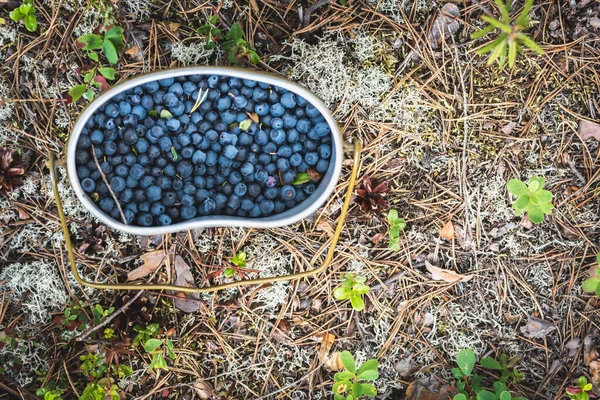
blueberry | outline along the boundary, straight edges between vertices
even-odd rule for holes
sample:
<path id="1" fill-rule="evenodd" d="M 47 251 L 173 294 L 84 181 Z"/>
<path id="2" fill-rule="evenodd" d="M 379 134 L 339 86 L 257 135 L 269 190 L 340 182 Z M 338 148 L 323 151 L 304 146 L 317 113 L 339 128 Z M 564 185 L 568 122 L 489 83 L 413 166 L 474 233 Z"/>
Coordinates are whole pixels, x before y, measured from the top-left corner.
<path id="1" fill-rule="evenodd" d="M 260 216 L 261 214 L 260 206 L 258 204 L 254 204 L 253 208 L 252 209 L 249 213 L 249 216 L 255 218 Z"/>
<path id="2" fill-rule="evenodd" d="M 175 192 L 166 192 L 162 197 L 162 202 L 168 207 L 174 205 L 177 200 L 177 196 Z"/>
<path id="3" fill-rule="evenodd" d="M 166 209 L 165 205 L 161 202 L 154 202 L 151 206 L 150 211 L 153 216 L 158 216 L 162 214 L 166 211 Z"/>
<path id="4" fill-rule="evenodd" d="M 186 178 L 191 176 L 193 172 L 193 168 L 192 164 L 188 161 L 183 161 L 179 162 L 176 169 L 178 174 L 181 178 Z"/>
<path id="5" fill-rule="evenodd" d="M 325 159 L 329 159 L 331 155 L 331 146 L 328 144 L 321 144 L 318 148 L 317 150 L 320 158 Z"/>
<path id="6" fill-rule="evenodd" d="M 209 214 L 215 210 L 216 206 L 215 201 L 210 198 L 206 198 L 208 199 L 205 199 L 200 209 L 200 212 L 205 215 Z"/>
<path id="7" fill-rule="evenodd" d="M 267 179 L 269 176 L 269 174 L 264 170 L 260 170 L 255 173 L 255 180 L 260 183 L 264 183 Z"/>
<path id="8" fill-rule="evenodd" d="M 178 101 L 175 105 L 169 108 L 170 112 L 175 116 L 179 116 L 183 114 L 185 111 L 185 106 L 183 102 Z"/>
<path id="9" fill-rule="evenodd" d="M 228 176 L 228 180 L 232 185 L 236 185 L 242 181 L 242 174 L 238 171 L 234 171 Z"/>
<path id="10" fill-rule="evenodd" d="M 180 83 L 176 82 L 169 87 L 168 92 L 168 93 L 172 93 L 179 97 L 184 93 L 182 86 Z"/>
<path id="11" fill-rule="evenodd" d="M 141 101 L 141 98 L 139 94 L 132 94 L 134 95 L 130 95 L 126 96 L 127 101 L 133 105 L 139 105 Z"/>
<path id="12" fill-rule="evenodd" d="M 194 82 L 188 81 L 187 81 L 183 83 L 183 93 L 190 96 L 197 90 L 197 86 Z"/>
<path id="13" fill-rule="evenodd" d="M 227 206 L 233 210 L 237 210 L 240 206 L 241 205 L 241 201 L 240 197 L 234 194 L 234 195 L 229 196 L 227 203 Z"/>
<path id="14" fill-rule="evenodd" d="M 282 105 L 286 108 L 294 108 L 296 105 L 296 97 L 294 93 L 290 92 L 285 92 L 281 97 L 280 101 Z"/>
<path id="15" fill-rule="evenodd" d="M 220 98 L 217 103 L 217 109 L 220 111 L 224 111 L 230 108 L 231 106 L 231 99 L 229 96 L 225 96 Z"/>
<path id="16" fill-rule="evenodd" d="M 320 122 L 316 124 L 314 128 L 316 133 L 319 137 L 323 137 L 328 135 L 331 131 L 330 125 L 325 122 Z"/>
<path id="17" fill-rule="evenodd" d="M 282 180 L 284 184 L 291 184 L 295 179 L 297 174 L 295 170 L 291 169 L 289 169 L 282 174 Z"/>
<path id="18" fill-rule="evenodd" d="M 148 95 L 144 95 L 141 99 L 140 105 L 146 109 L 146 110 L 150 110 L 152 109 L 154 105 L 154 101 L 152 96 Z"/>
<path id="19" fill-rule="evenodd" d="M 319 158 L 318 153 L 314 152 L 308 152 L 307 154 L 306 152 L 304 159 L 307 164 L 311 166 L 312 166 L 316 165 L 319 160 Z"/>
<path id="20" fill-rule="evenodd" d="M 79 165 L 78 167 L 77 165 L 77 176 L 81 179 L 83 179 L 89 177 L 91 171 L 90 170 L 87 166 L 83 165 Z"/>
<path id="21" fill-rule="evenodd" d="M 264 196 L 268 199 L 274 199 L 278 196 L 279 192 L 279 191 L 276 187 L 272 186 L 274 187 L 268 187 L 264 192 Z"/>
<path id="22" fill-rule="evenodd" d="M 234 145 L 234 147 L 237 143 L 238 137 L 235 135 L 231 134 L 227 132 L 222 132 L 219 138 L 219 143 L 222 145 Z"/>
<path id="23" fill-rule="evenodd" d="M 283 200 L 293 200 L 296 195 L 296 191 L 293 186 L 289 185 L 286 185 L 281 188 L 281 196 Z"/>
<path id="24" fill-rule="evenodd" d="M 146 91 L 150 93 L 152 93 L 156 92 L 159 88 L 159 83 L 156 81 L 152 81 L 142 85 L 142 88 Z"/>
<path id="25" fill-rule="evenodd" d="M 162 195 L 162 190 L 157 186 L 151 186 L 146 189 L 146 194 L 148 201 L 153 202 L 160 200 Z"/>
<path id="26" fill-rule="evenodd" d="M 257 103 L 254 108 L 254 112 L 259 116 L 264 116 L 268 114 L 270 110 L 270 108 L 268 104 L 266 103 Z"/>
<path id="27" fill-rule="evenodd" d="M 142 201 L 138 206 L 139 210 L 145 212 L 149 212 L 150 210 L 150 203 L 147 201 Z"/>
<path id="28" fill-rule="evenodd" d="M 136 143 L 138 139 L 138 137 L 136 133 L 133 129 L 128 129 L 123 132 L 123 142 L 128 145 L 132 145 Z"/>
<path id="29" fill-rule="evenodd" d="M 269 136 L 265 131 L 261 130 L 256 134 L 255 138 L 255 142 L 259 145 L 265 145 L 269 140 Z"/>
<path id="30" fill-rule="evenodd" d="M 309 120 L 305 119 L 301 119 L 297 121 L 295 128 L 296 128 L 298 132 L 303 133 L 308 133 L 311 127 L 311 124 Z"/>
<path id="31" fill-rule="evenodd" d="M 290 168 L 290 163 L 288 159 L 284 158 L 279 158 L 277 161 L 277 169 L 280 171 L 284 172 L 289 170 Z"/>
<path id="32" fill-rule="evenodd" d="M 270 115 L 273 117 L 278 117 L 282 116 L 285 112 L 285 108 L 280 104 L 282 103 L 274 103 L 276 104 L 272 104 L 270 108 Z"/>
<path id="33" fill-rule="evenodd" d="M 264 168 L 267 173 L 271 175 L 275 174 L 277 172 L 277 168 L 276 164 L 272 163 L 265 165 Z"/>
<path id="34" fill-rule="evenodd" d="M 214 197 L 215 205 L 215 206 L 217 210 L 222 209 L 226 207 L 228 198 L 227 197 L 225 194 L 219 193 Z"/>
<path id="35" fill-rule="evenodd" d="M 285 141 L 286 137 L 285 133 L 283 130 L 279 129 L 272 129 L 269 135 L 269 136 L 273 142 L 277 144 L 281 144 Z"/>
<path id="36" fill-rule="evenodd" d="M 317 163 L 315 169 L 318 171 L 316 172 L 324 173 L 328 170 L 329 166 L 329 161 L 324 159 L 320 159 Z"/>
<path id="37" fill-rule="evenodd" d="M 268 93 L 264 88 L 260 87 L 256 87 L 253 91 L 252 99 L 257 102 L 264 101 L 268 99 Z"/>
<path id="38" fill-rule="evenodd" d="M 297 123 L 297 117 L 293 115 L 286 113 L 285 113 L 282 118 L 284 127 L 290 129 L 295 127 Z"/>
<path id="39" fill-rule="evenodd" d="M 264 215 L 269 215 L 274 209 L 274 204 L 272 200 L 266 199 L 261 201 L 259 205 L 261 213 Z"/>
<path id="40" fill-rule="evenodd" d="M 293 153 L 289 158 L 290 165 L 293 167 L 297 167 L 301 165 L 303 160 L 302 156 L 298 153 Z"/>
<path id="41" fill-rule="evenodd" d="M 248 99 L 245 96 L 239 95 L 235 97 L 234 98 L 233 102 L 236 107 L 241 109 L 246 107 L 248 103 Z"/>
<path id="42" fill-rule="evenodd" d="M 242 183 L 239 183 L 235 185 L 233 190 L 234 194 L 240 197 L 244 196 L 245 195 L 247 191 L 247 187 L 246 184 Z"/>
<path id="43" fill-rule="evenodd" d="M 166 79 L 162 79 L 158 80 L 158 84 L 163 87 L 167 87 L 171 86 L 174 82 L 174 78 L 164 78 Z"/>
<path id="44" fill-rule="evenodd" d="M 315 118 L 321 115 L 319 111 L 313 104 L 309 103 L 308 103 L 305 108 L 306 113 L 308 117 L 313 118 Z"/>
<path id="45" fill-rule="evenodd" d="M 106 106 L 104 111 L 106 115 L 110 117 L 111 118 L 116 118 L 119 114 L 119 108 L 116 104 L 112 103 L 111 103 Z"/>
<path id="46" fill-rule="evenodd" d="M 138 215 L 137 220 L 137 221 L 140 226 L 147 227 L 151 226 L 153 222 L 153 218 L 151 214 L 147 213 L 142 213 Z"/>
<path id="47" fill-rule="evenodd" d="M 231 145 L 226 145 L 228 146 L 225 146 L 223 154 L 227 159 L 232 160 L 235 158 L 238 152 L 238 150 L 235 146 Z"/>
<path id="48" fill-rule="evenodd" d="M 247 185 L 247 196 L 248 196 L 252 198 L 257 198 L 262 193 L 262 189 L 260 185 L 255 183 L 252 183 Z"/>
<path id="49" fill-rule="evenodd" d="M 117 165 L 115 169 L 115 174 L 119 176 L 124 178 L 128 176 L 129 172 L 129 170 L 128 166 L 124 164 L 119 164 L 121 165 Z"/>
<path id="50" fill-rule="evenodd" d="M 76 161 L 80 164 L 86 163 L 89 159 L 89 154 L 87 151 L 83 150 L 77 150 L 76 155 Z"/>
<path id="51" fill-rule="evenodd" d="M 292 154 L 292 149 L 290 146 L 286 145 L 281 145 L 277 151 L 277 155 L 284 158 L 289 158 Z"/>
<path id="52" fill-rule="evenodd" d="M 101 144 L 104 140 L 104 136 L 102 132 L 98 130 L 95 130 L 91 132 L 90 136 L 90 140 L 92 144 L 97 144 L 95 145 Z"/>
<path id="53" fill-rule="evenodd" d="M 203 201 L 209 197 L 209 194 L 207 190 L 205 189 L 201 189 L 197 190 L 194 196 L 195 200 L 199 202 Z"/>
<path id="54" fill-rule="evenodd" d="M 183 181 L 179 179 L 175 179 L 173 182 L 172 186 L 173 190 L 175 190 L 177 191 L 183 188 Z"/>
<path id="55" fill-rule="evenodd" d="M 250 211 L 254 207 L 254 203 L 252 200 L 248 199 L 243 199 L 241 202 L 240 209 L 246 211 Z"/>
<path id="56" fill-rule="evenodd" d="M 96 187 L 95 181 L 89 178 L 85 178 L 81 181 L 81 185 L 83 189 L 86 193 L 93 193 Z"/>
<path id="57" fill-rule="evenodd" d="M 220 117 L 221 121 L 227 124 L 230 124 L 236 121 L 236 117 L 237 115 L 234 111 L 230 110 L 226 110 L 220 114 Z"/>
<path id="58" fill-rule="evenodd" d="M 212 75 L 207 78 L 208 87 L 213 88 L 217 87 L 217 86 L 219 82 L 219 76 L 215 75 Z"/>
<path id="59" fill-rule="evenodd" d="M 167 190 L 171 189 L 172 185 L 172 179 L 167 176 L 161 175 L 163 176 L 159 176 L 156 180 L 156 185 L 162 190 Z"/>
<path id="60" fill-rule="evenodd" d="M 205 135 L 206 139 L 211 143 L 213 143 L 217 142 L 218 139 L 219 141 L 219 134 L 214 130 L 208 130 Z"/>
<path id="61" fill-rule="evenodd" d="M 166 152 L 170 152 L 173 145 L 173 144 L 170 138 L 165 136 L 163 137 L 161 137 L 158 141 L 158 145 L 161 151 Z"/>
<path id="62" fill-rule="evenodd" d="M 172 219 L 167 215 L 165 214 L 163 214 L 157 217 L 157 222 L 159 225 L 166 226 L 170 225 L 172 223 Z"/>
<path id="63" fill-rule="evenodd" d="M 103 143 L 103 149 L 104 155 L 108 156 L 112 156 L 113 155 L 117 152 L 117 148 L 116 144 L 112 141 L 107 141 Z"/>
<path id="64" fill-rule="evenodd" d="M 190 205 L 182 208 L 180 214 L 181 218 L 187 220 L 191 219 L 195 217 L 197 212 L 196 208 L 194 206 Z"/>
<path id="65" fill-rule="evenodd" d="M 272 118 L 270 122 L 271 127 L 275 129 L 279 129 L 283 127 L 284 125 L 283 121 L 281 118 L 277 117 L 273 118 Z"/>
<path id="66" fill-rule="evenodd" d="M 110 197 L 105 197 L 101 199 L 100 198 L 99 204 L 100 208 L 104 211 L 108 213 L 112 211 L 115 206 L 115 204 L 114 200 Z"/>
<path id="67" fill-rule="evenodd" d="M 123 101 L 119 103 L 119 115 L 124 116 L 130 113 L 131 113 L 131 111 L 132 107 L 130 103 L 126 101 Z"/>
<path id="68" fill-rule="evenodd" d="M 181 125 L 181 123 L 178 119 L 174 118 L 171 118 L 167 120 L 166 124 L 167 128 L 171 131 L 175 131 L 179 129 Z"/>

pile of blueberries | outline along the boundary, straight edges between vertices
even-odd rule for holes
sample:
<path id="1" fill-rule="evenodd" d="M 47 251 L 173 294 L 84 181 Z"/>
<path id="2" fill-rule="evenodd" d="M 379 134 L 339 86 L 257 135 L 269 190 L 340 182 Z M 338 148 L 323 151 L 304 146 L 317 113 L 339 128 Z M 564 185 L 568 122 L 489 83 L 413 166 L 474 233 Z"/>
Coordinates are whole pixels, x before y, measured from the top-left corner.
<path id="1" fill-rule="evenodd" d="M 83 189 L 100 208 L 114 219 L 122 221 L 121 214 L 97 167 L 98 163 L 122 209 L 127 224 L 146 227 L 162 226 L 207 215 L 223 215 L 258 218 L 280 213 L 297 205 L 314 192 L 319 181 L 306 180 L 306 172 L 314 180 L 328 170 L 332 152 L 331 128 L 317 108 L 300 96 L 280 87 L 261 82 L 217 75 L 191 75 L 152 81 L 116 95 L 98 109 L 86 123 L 79 138 L 76 155 L 77 173 Z"/>

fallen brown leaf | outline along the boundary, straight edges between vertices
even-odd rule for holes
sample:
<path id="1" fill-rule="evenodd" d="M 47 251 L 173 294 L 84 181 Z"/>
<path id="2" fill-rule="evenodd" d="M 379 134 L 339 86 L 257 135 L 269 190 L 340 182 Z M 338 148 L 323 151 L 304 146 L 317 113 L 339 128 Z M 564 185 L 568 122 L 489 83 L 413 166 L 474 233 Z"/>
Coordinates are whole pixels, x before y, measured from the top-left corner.
<path id="1" fill-rule="evenodd" d="M 196 394 L 200 399 L 207 400 L 211 399 L 213 395 L 213 389 L 209 382 L 200 378 L 198 378 L 193 384 L 193 388 Z"/>
<path id="2" fill-rule="evenodd" d="M 166 255 L 165 250 L 156 250 L 145 253 L 139 257 L 143 262 L 143 264 L 128 273 L 127 280 L 131 281 L 143 278 L 156 271 L 163 263 L 165 259 Z"/>
<path id="3" fill-rule="evenodd" d="M 198 311 L 200 303 L 199 299 L 200 297 L 199 293 L 176 292 L 175 295 L 177 297 L 172 300 L 175 307 L 184 312 L 190 313 Z M 175 258 L 174 266 L 176 271 L 176 276 L 175 285 L 185 287 L 194 287 L 194 279 L 189 266 L 178 254 Z"/>
<path id="4" fill-rule="evenodd" d="M 461 282 L 465 282 L 471 280 L 475 275 L 465 275 L 459 274 L 451 270 L 438 268 L 439 267 L 434 266 L 427 261 L 425 261 L 425 265 L 427 270 L 432 274 L 431 278 L 437 281 L 442 280 L 449 283 Z"/>
<path id="5" fill-rule="evenodd" d="M 256 1 L 257 0 L 250 0 L 250 2 L 249 2 L 253 10 L 257 13 L 259 13 L 260 10 L 258 5 Z"/>
<path id="6" fill-rule="evenodd" d="M 333 228 L 327 219 L 323 217 L 318 220 L 316 227 L 321 231 L 325 232 L 329 237 L 333 237 L 335 232 Z"/>
<path id="7" fill-rule="evenodd" d="M 169 31 L 171 32 L 175 32 L 180 28 L 181 24 L 179 23 L 174 22 L 170 22 L 168 25 Z"/>
<path id="8" fill-rule="evenodd" d="M 509 122 L 509 123 L 505 125 L 501 128 L 501 132 L 505 134 L 505 135 L 509 135 L 517 126 L 517 123 L 513 122 Z"/>
<path id="9" fill-rule="evenodd" d="M 374 244 L 378 244 L 380 243 L 387 238 L 387 235 L 383 233 L 376 233 L 371 239 L 371 240 Z"/>
<path id="10" fill-rule="evenodd" d="M 537 339 L 545 337 L 549 333 L 557 329 L 557 327 L 552 323 L 539 318 L 528 316 L 527 322 L 520 330 L 527 338 L 532 339 Z"/>
<path id="11" fill-rule="evenodd" d="M 586 140 L 590 138 L 594 138 L 600 142 L 600 125 L 590 121 L 584 120 L 580 120 L 579 125 L 578 132 L 582 139 L 582 140 Z"/>
<path id="12" fill-rule="evenodd" d="M 450 220 L 443 226 L 441 231 L 440 236 L 442 239 L 450 241 L 454 239 L 455 235 L 454 227 L 452 221 Z"/>

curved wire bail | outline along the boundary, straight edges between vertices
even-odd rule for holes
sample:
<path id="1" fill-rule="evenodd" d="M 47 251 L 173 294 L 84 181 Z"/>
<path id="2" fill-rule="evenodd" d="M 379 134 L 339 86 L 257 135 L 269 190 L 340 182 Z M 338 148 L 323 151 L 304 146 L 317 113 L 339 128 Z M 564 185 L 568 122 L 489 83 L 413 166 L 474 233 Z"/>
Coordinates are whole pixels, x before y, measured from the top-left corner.
<path id="1" fill-rule="evenodd" d="M 111 284 L 91 282 L 82 278 L 77 270 L 72 243 L 58 188 L 58 183 L 56 171 L 58 164 L 55 153 L 51 152 L 47 163 L 50 173 L 52 186 L 59 216 L 65 238 L 65 242 L 72 273 L 76 281 L 81 285 L 97 289 L 114 290 L 170 290 L 189 293 L 207 293 L 240 286 L 257 285 L 267 284 L 282 281 L 294 280 L 311 276 L 324 271 L 329 265 L 333 257 L 337 243 L 339 239 L 351 201 L 360 165 L 360 156 L 363 145 L 355 138 L 353 145 L 353 165 L 342 209 L 325 259 L 319 267 L 310 270 L 287 275 L 243 280 L 207 287 L 199 288 L 165 284 Z"/>

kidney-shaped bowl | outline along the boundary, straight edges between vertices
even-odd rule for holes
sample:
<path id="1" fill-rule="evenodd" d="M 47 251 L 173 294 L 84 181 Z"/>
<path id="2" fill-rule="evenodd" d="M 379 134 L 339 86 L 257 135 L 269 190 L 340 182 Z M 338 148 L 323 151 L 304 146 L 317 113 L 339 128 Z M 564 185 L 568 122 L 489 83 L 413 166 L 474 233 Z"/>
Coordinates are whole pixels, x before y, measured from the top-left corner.
<path id="1" fill-rule="evenodd" d="M 137 76 L 115 86 L 100 95 L 86 107 L 78 119 L 70 136 L 67 151 L 67 171 L 72 186 L 78 198 L 89 211 L 103 223 L 114 229 L 136 235 L 153 235 L 207 227 L 238 227 L 273 228 L 295 223 L 315 212 L 326 200 L 333 190 L 340 174 L 343 156 L 342 136 L 340 130 L 331 113 L 324 103 L 308 90 L 297 84 L 279 76 L 239 68 L 208 66 L 199 66 L 164 70 Z M 84 192 L 77 176 L 75 154 L 79 137 L 88 119 L 92 117 L 97 109 L 117 94 L 145 83 L 161 79 L 199 74 L 235 77 L 262 82 L 281 87 L 303 97 L 319 110 L 331 128 L 332 142 L 332 154 L 329 167 L 314 193 L 296 206 L 281 213 L 267 217 L 253 218 L 219 215 L 200 217 L 166 226 L 144 227 L 126 224 L 114 219 L 99 209 Z"/>

